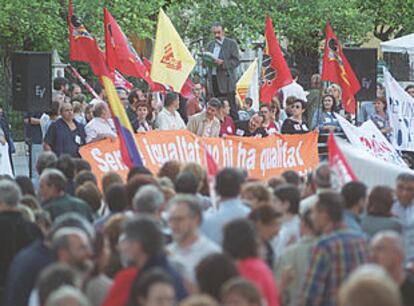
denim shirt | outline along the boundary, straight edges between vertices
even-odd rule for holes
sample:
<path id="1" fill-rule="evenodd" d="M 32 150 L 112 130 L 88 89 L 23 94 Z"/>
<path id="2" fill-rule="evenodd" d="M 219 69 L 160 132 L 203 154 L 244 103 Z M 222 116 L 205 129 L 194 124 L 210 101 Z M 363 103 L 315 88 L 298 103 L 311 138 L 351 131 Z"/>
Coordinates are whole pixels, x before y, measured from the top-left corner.
<path id="1" fill-rule="evenodd" d="M 320 130 L 324 127 L 328 126 L 332 126 L 336 127 L 336 130 L 341 130 L 341 128 L 338 121 L 335 116 L 336 115 L 332 112 L 324 112 L 320 110 L 314 113 L 314 117 L 312 121 L 312 127 L 318 126 Z"/>
<path id="2" fill-rule="evenodd" d="M 204 220 L 201 227 L 201 231 L 210 239 L 220 245 L 222 241 L 223 237 L 222 231 L 225 225 L 229 222 L 235 219 L 245 217 L 249 214 L 250 210 L 247 206 L 242 203 L 240 199 L 236 198 L 232 198 L 221 202 L 220 203 L 218 208 L 211 207 L 204 215 Z"/>

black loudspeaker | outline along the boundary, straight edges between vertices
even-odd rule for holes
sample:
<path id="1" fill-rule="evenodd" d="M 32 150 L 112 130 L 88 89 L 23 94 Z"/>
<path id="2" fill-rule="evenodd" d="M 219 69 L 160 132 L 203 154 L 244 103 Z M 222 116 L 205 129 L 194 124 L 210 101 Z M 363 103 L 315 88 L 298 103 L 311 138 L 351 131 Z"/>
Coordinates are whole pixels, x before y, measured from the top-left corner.
<path id="1" fill-rule="evenodd" d="M 29 112 L 43 112 L 49 110 L 52 98 L 52 85 L 51 62 L 51 53 L 37 52 L 15 52 L 12 56 L 12 106 L 14 110 Z"/>
<path id="2" fill-rule="evenodd" d="M 377 62 L 377 49 L 373 48 L 344 48 L 343 50 L 346 57 L 358 79 L 360 83 L 361 87 L 360 91 L 357 93 L 356 97 L 358 101 L 372 101 L 376 98 Z"/>

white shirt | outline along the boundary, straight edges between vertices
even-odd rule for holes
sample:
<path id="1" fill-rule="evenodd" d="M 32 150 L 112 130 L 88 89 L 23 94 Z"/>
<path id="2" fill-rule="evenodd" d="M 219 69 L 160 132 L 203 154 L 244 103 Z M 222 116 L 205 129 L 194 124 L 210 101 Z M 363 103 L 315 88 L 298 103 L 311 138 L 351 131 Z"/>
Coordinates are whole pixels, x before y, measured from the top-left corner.
<path id="1" fill-rule="evenodd" d="M 320 194 L 327 191 L 332 191 L 332 189 L 330 188 L 317 188 L 316 193 L 305 198 L 300 201 L 300 208 L 299 210 L 301 215 L 302 215 L 308 210 L 315 206 L 319 199 L 319 194 Z"/>
<path id="2" fill-rule="evenodd" d="M 220 43 L 216 41 L 214 46 L 213 53 L 214 56 L 216 60 L 217 58 L 218 60 L 220 52 L 222 47 L 223 41 L 220 42 Z M 215 66 L 213 66 L 212 71 L 212 75 L 217 75 L 217 67 Z"/>
<path id="3" fill-rule="evenodd" d="M 291 96 L 293 96 L 306 102 L 308 102 L 306 98 L 307 94 L 304 90 L 302 86 L 300 85 L 295 81 L 294 81 L 288 85 L 284 86 L 281 90 L 283 94 L 283 107 L 285 110 L 286 106 L 286 99 Z"/>
<path id="4" fill-rule="evenodd" d="M 169 254 L 170 259 L 178 263 L 183 266 L 183 275 L 185 279 L 194 283 L 195 283 L 195 269 L 199 262 L 207 256 L 213 253 L 217 253 L 221 252 L 221 248 L 215 243 L 203 235 L 199 234 L 198 239 L 191 245 L 186 248 L 182 248 L 175 242 L 173 242 L 167 246 L 167 250 Z"/>
<path id="5" fill-rule="evenodd" d="M 276 257 L 277 259 L 283 253 L 286 247 L 298 241 L 300 237 L 300 218 L 296 215 L 291 219 L 282 223 L 278 236 L 273 240 L 272 245 L 273 245 Z"/>
<path id="6" fill-rule="evenodd" d="M 402 235 L 403 240 L 405 249 L 405 258 L 406 262 L 410 261 L 410 260 L 414 259 L 414 203 L 406 207 L 402 206 L 397 200 L 393 205 L 391 212 L 401 221 L 403 230 Z"/>
<path id="7" fill-rule="evenodd" d="M 42 138 L 44 138 L 46 134 L 48 126 L 49 126 L 50 116 L 48 114 L 44 113 L 43 113 L 40 119 L 40 125 L 42 133 Z"/>
<path id="8" fill-rule="evenodd" d="M 161 112 L 157 115 L 155 126 L 156 126 L 158 130 L 175 130 L 184 129 L 187 127 L 186 126 L 183 120 L 180 115 L 177 111 L 174 111 L 173 113 L 169 111 L 165 108 L 163 108 Z"/>
<path id="9" fill-rule="evenodd" d="M 113 123 L 111 119 L 106 120 L 106 119 L 101 118 L 97 117 L 91 120 L 85 127 L 86 139 L 86 143 L 89 143 L 93 141 L 98 140 L 106 136 L 110 135 L 116 138 L 117 134 L 113 126 Z"/>

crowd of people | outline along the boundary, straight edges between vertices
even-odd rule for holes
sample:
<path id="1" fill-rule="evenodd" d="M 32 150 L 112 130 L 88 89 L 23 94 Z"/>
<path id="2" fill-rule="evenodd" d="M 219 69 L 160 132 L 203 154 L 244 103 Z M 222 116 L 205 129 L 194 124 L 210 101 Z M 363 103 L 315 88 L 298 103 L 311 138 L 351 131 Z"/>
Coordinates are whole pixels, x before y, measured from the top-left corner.
<path id="1" fill-rule="evenodd" d="M 29 177 L 0 177 L 0 285 L 4 305 L 57 306 L 68 305 L 97 306 L 126 305 L 207 305 L 257 305 L 287 306 L 324 305 L 353 306 L 382 305 L 405 306 L 414 305 L 414 214 L 414 175 L 402 173 L 397 179 L 395 189 L 379 185 L 369 191 L 363 182 L 350 182 L 337 191 L 332 185 L 332 173 L 328 164 L 321 163 L 305 180 L 292 170 L 263 182 L 255 180 L 239 169 L 222 168 L 215 178 L 214 190 L 209 188 L 206 171 L 199 164 L 170 161 L 164 164 L 156 174 L 143 167 L 131 168 L 125 181 L 115 172 L 107 172 L 99 183 L 87 161 L 64 154 L 58 156 L 51 151 L 40 152 L 36 165 L 40 186 L 35 187 Z"/>
<path id="2" fill-rule="evenodd" d="M 253 101 L 248 96 L 237 109 L 236 115 L 231 116 L 231 104 L 226 97 L 215 97 L 205 100 L 204 87 L 198 83 L 194 85 L 192 98 L 188 100 L 173 92 L 168 92 L 160 98 L 159 94 L 145 93 L 139 89 L 134 89 L 129 92 L 124 88 L 118 87 L 119 98 L 123 104 L 134 132 L 144 132 L 152 130 L 172 130 L 187 129 L 198 136 L 209 137 L 224 137 L 230 135 L 264 137 L 274 134 L 302 134 L 318 128 L 321 133 L 342 132 L 336 116 L 342 115 L 350 119 L 350 115 L 342 110 L 340 88 L 334 84 L 324 90 L 321 86 L 320 75 L 312 75 L 312 87 L 307 96 L 307 100 L 298 99 L 294 96 L 287 97 L 283 106 L 283 94 L 274 97 L 270 104 L 261 104 L 257 110 L 253 110 Z M 73 83 L 69 88 L 69 82 L 63 78 L 54 79 L 55 96 L 49 111 L 45 113 L 25 113 L 26 136 L 31 139 L 33 166 L 42 150 L 51 150 L 59 156 L 64 153 L 79 158 L 79 149 L 82 145 L 106 138 L 115 139 L 117 135 L 108 105 L 105 91 L 99 84 L 94 89 L 100 96 L 87 103 L 79 85 Z M 364 103 L 359 118 L 353 119 L 360 122 L 371 119 L 388 139 L 392 131 L 387 113 L 383 87 L 379 85 L 377 92 L 378 97 L 375 101 Z"/>
<path id="3" fill-rule="evenodd" d="M 199 78 L 194 81 L 191 97 L 185 98 L 176 92 L 158 93 L 146 92 L 137 88 L 129 90 L 122 86 L 117 86 L 117 92 L 126 112 L 134 132 L 144 132 L 152 130 L 173 130 L 186 129 L 200 136 L 207 137 L 224 137 L 228 135 L 263 137 L 277 133 L 286 134 L 303 134 L 315 129 L 323 133 L 342 132 L 336 116 L 342 116 L 356 124 L 371 119 L 386 137 L 390 139 L 392 131 L 387 113 L 384 87 L 378 82 L 375 101 L 362 102 L 356 119 L 353 114 L 345 112 L 342 102 L 342 88 L 335 83 L 324 89 L 320 74 L 311 75 L 310 88 L 306 91 L 298 82 L 300 75 L 297 69 L 291 68 L 292 82 L 278 91 L 270 102 L 253 107 L 253 100 L 249 97 L 237 103 L 235 98 L 236 84 L 236 70 L 240 62 L 237 43 L 232 39 L 225 37 L 223 27 L 219 24 L 214 24 L 212 30 L 215 39 L 209 43 L 207 48 L 214 60 L 207 70 L 206 85 L 202 84 Z M 94 89 L 96 95 L 89 103 L 80 86 L 75 83 L 70 84 L 67 79 L 60 77 L 54 80 L 54 97 L 49 111 L 45 113 L 26 113 L 24 117 L 26 128 L 26 138 L 30 140 L 31 146 L 33 168 L 42 149 L 51 150 L 59 156 L 64 153 L 79 158 L 79 146 L 106 138 L 115 139 L 117 135 L 112 121 L 105 90 L 98 83 Z M 13 149 L 12 140 L 6 124 L 1 124 L 0 135 L 0 142 L 10 141 L 9 148 Z M 410 85 L 405 88 L 409 94 L 414 95 L 414 85 Z"/>
<path id="4" fill-rule="evenodd" d="M 152 130 L 172 130 L 187 129 L 198 136 L 209 137 L 224 137 L 232 135 L 250 137 L 264 137 L 274 134 L 302 134 L 317 129 L 321 134 L 332 132 L 338 133 L 342 131 L 336 116 L 343 116 L 357 124 L 371 119 L 389 140 L 392 132 L 387 112 L 384 88 L 379 84 L 377 88 L 377 98 L 373 101 L 363 103 L 356 119 L 349 114 L 343 111 L 340 86 L 333 84 L 326 89 L 322 88 L 320 75 L 314 74 L 311 79 L 311 90 L 305 91 L 297 82 L 294 89 L 299 92 L 284 99 L 284 91 L 273 97 L 271 103 L 259 105 L 258 109 L 253 109 L 253 100 L 248 97 L 239 105 L 235 106 L 236 112 L 231 113 L 232 104 L 227 97 L 221 96 L 206 99 L 205 88 L 199 83 L 195 83 L 192 92 L 192 98 L 186 100 L 177 93 L 169 92 L 162 94 L 149 92 L 145 93 L 139 89 L 128 90 L 122 87 L 117 88 L 120 99 L 123 104 L 134 132 L 144 132 Z M 88 103 L 78 84 L 70 84 L 65 78 L 55 78 L 54 83 L 54 98 L 49 111 L 45 113 L 25 113 L 26 137 L 30 139 L 33 168 L 42 150 L 52 150 L 56 155 L 67 154 L 79 158 L 79 149 L 82 145 L 106 138 L 115 139 L 117 135 L 108 105 L 105 91 L 99 84 L 94 87 L 99 96 Z M 0 142 L 9 141 L 0 134 Z M 10 131 L 6 128 L 3 134 L 10 135 Z M 292 69 L 292 74 L 297 77 L 296 69 Z M 305 95 L 305 99 L 300 99 L 295 96 Z M 407 92 L 412 88 L 408 85 Z M 293 94 L 291 89 L 287 94 Z M 10 148 L 15 147 L 9 143 Z"/>

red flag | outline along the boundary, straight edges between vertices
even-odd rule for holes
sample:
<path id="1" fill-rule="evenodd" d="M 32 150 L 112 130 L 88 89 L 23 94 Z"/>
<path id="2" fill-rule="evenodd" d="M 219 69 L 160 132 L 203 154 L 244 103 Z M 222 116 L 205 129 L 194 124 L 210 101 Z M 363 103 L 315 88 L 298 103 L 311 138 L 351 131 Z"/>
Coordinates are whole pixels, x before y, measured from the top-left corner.
<path id="1" fill-rule="evenodd" d="M 326 37 L 322 73 L 322 80 L 326 81 L 330 81 L 339 85 L 342 90 L 342 102 L 344 110 L 350 113 L 355 113 L 356 104 L 354 96 L 360 89 L 360 84 L 345 56 L 339 41 L 335 35 L 329 22 L 328 23 L 326 29 Z"/>
<path id="2" fill-rule="evenodd" d="M 209 180 L 213 178 L 218 174 L 219 170 L 219 168 L 216 162 L 211 154 L 207 148 L 206 146 L 205 149 L 205 154 L 207 170 L 207 175 Z"/>
<path id="3" fill-rule="evenodd" d="M 123 74 L 126 75 L 144 79 L 152 88 L 153 83 L 149 76 L 149 72 L 134 48 L 122 31 L 117 22 L 106 8 L 104 8 L 105 39 L 106 45 L 106 54 L 108 66 L 111 71 L 118 70 Z"/>
<path id="4" fill-rule="evenodd" d="M 266 46 L 263 54 L 261 78 L 260 95 L 260 102 L 270 103 L 277 90 L 289 84 L 293 81 L 289 68 L 283 56 L 283 54 L 277 39 L 275 35 L 271 19 L 268 15 L 267 19 L 265 33 Z"/>
<path id="5" fill-rule="evenodd" d="M 95 75 L 107 74 L 107 69 L 105 61 L 105 55 L 99 47 L 96 40 L 86 29 L 83 23 L 77 16 L 73 14 L 73 10 L 72 1 L 70 0 L 69 3 L 68 18 L 70 34 L 70 60 L 76 61 L 87 62 L 90 66 Z"/>
<path id="6" fill-rule="evenodd" d="M 192 90 L 194 86 L 194 83 L 188 78 L 185 82 L 182 88 L 180 93 L 184 98 L 189 99 L 193 98 L 194 96 Z"/>
<path id="7" fill-rule="evenodd" d="M 336 187 L 341 187 L 347 183 L 351 181 L 356 181 L 357 178 L 352 169 L 347 162 L 342 152 L 338 146 L 335 140 L 333 133 L 331 132 L 328 137 L 328 142 L 329 160 L 330 166 L 334 174 L 336 179 L 339 186 Z"/>

